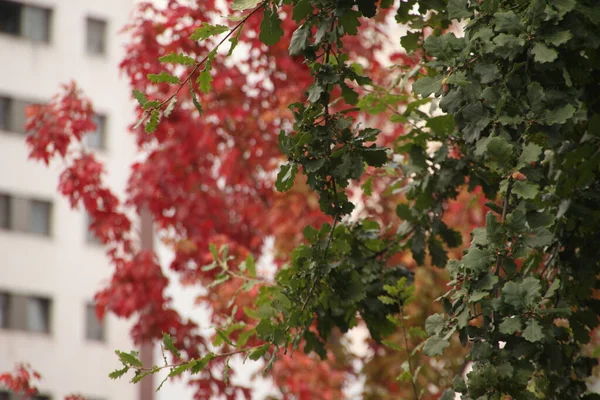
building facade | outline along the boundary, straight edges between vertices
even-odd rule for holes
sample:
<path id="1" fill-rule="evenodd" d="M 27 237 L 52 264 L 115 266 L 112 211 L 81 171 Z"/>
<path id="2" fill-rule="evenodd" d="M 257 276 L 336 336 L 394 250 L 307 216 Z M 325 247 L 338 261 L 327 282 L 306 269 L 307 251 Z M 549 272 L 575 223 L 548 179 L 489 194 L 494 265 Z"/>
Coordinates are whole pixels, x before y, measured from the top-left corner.
<path id="1" fill-rule="evenodd" d="M 11 371 L 16 363 L 27 362 L 42 375 L 39 399 L 61 399 L 69 393 L 79 393 L 91 400 L 140 399 L 139 386 L 130 384 L 127 379 L 109 380 L 108 373 L 120 366 L 113 350 L 132 350 L 128 323 L 109 316 L 101 322 L 96 319 L 93 309 L 93 295 L 111 275 L 104 249 L 87 232 L 87 217 L 82 210 L 72 210 L 66 200 L 57 193 L 58 176 L 62 167 L 58 162 L 48 167 L 28 159 L 24 128 L 26 106 L 31 103 L 43 103 L 59 90 L 60 84 L 75 80 L 92 100 L 97 112 L 98 131 L 86 135 L 85 142 L 106 164 L 108 184 L 118 193 L 123 193 L 135 150 L 134 140 L 126 131 L 133 115 L 126 81 L 119 78 L 118 63 L 123 57 L 123 43 L 127 38 L 117 33 L 127 21 L 135 0 L 0 0 L 0 371 Z M 5 392 L 0 391 L 0 400 L 12 398 Z"/>

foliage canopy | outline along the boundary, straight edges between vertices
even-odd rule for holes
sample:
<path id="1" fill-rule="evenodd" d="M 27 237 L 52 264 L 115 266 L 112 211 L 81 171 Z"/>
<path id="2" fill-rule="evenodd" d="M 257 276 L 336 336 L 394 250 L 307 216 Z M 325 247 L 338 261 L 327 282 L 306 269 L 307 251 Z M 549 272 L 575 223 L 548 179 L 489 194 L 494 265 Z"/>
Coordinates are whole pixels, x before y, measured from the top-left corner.
<path id="1" fill-rule="evenodd" d="M 177 244 L 194 248 L 212 243 L 195 270 L 187 270 L 185 251 L 179 251 L 175 266 L 219 295 L 235 298 L 221 309 L 213 345 L 223 349 L 219 352 L 175 322 L 156 321 L 173 364 L 143 367 L 135 352 L 116 352 L 124 368 L 110 373 L 113 379 L 134 371 L 134 382 L 167 367 L 171 378 L 185 373 L 200 374 L 199 393 L 207 399 L 211 393 L 206 382 L 215 382 L 212 368 L 220 362 L 227 382 L 229 357 L 239 354 L 277 370 L 277 358 L 285 362 L 296 349 L 331 360 L 341 335 L 363 321 L 376 345 L 400 354 L 407 363 L 395 368 L 404 398 L 438 398 L 426 385 L 433 379 L 448 400 L 460 393 L 463 399 L 594 399 L 600 396 L 587 392 L 586 382 L 598 362 L 589 343 L 598 325 L 600 250 L 596 245 L 600 220 L 600 51 L 600 6 L 593 0 L 529 1 L 406 0 L 401 2 L 366 0 L 235 0 L 230 4 L 235 25 L 215 25 L 204 12 L 213 2 L 195 12 L 169 7 L 171 26 L 190 14 L 197 23 L 153 60 L 145 78 L 138 78 L 142 57 L 134 54 L 122 65 L 132 79 L 146 134 L 138 134 L 140 144 L 159 139 L 165 147 L 178 139 L 172 127 L 195 129 L 192 124 L 214 127 L 209 116 L 218 115 L 228 133 L 244 135 L 247 130 L 278 132 L 278 148 L 286 156 L 273 182 L 278 191 L 291 193 L 289 199 L 311 198 L 323 214 L 311 209 L 302 232 L 304 242 L 293 249 L 281 244 L 275 251 L 292 254 L 271 281 L 257 274 L 254 258 L 261 242 L 198 236 L 195 242 Z M 265 183 L 278 164 L 259 164 L 256 159 L 277 157 L 265 135 L 247 140 L 248 155 L 228 144 L 228 135 L 220 135 L 220 149 L 230 154 L 216 164 L 237 201 L 249 201 L 251 214 L 259 210 L 270 187 Z M 222 109 L 235 84 L 245 84 L 235 68 L 226 75 L 225 59 L 234 53 L 246 30 L 256 32 L 251 48 L 271 47 L 272 54 L 249 62 L 267 76 L 276 98 L 248 95 L 248 107 Z M 105 228 L 114 263 L 127 272 L 130 265 L 146 265 L 147 290 L 165 285 L 153 256 L 142 252 L 130 258 L 120 256 L 132 247 L 124 217 L 115 210 Z M 374 35 L 387 15 L 408 28 L 400 43 L 410 53 L 396 70 L 384 71 L 377 60 L 361 57 Z M 450 289 L 436 294 L 438 304 L 414 310 L 421 287 L 410 284 L 425 273 L 410 267 L 409 252 L 415 262 L 447 269 Z M 448 363 L 448 372 L 433 376 L 432 365 L 422 361 L 456 348 L 456 341 L 467 348 L 472 367 L 464 380 L 460 373 L 462 360 Z M 454 205 L 471 196 L 488 208 L 480 224 L 450 223 Z M 33 117 L 29 126 L 38 133 L 29 139 L 34 157 L 48 160 L 46 119 L 51 107 Z M 97 295 L 102 305 L 125 316 L 158 300 L 147 295 L 135 297 L 140 304 L 124 311 L 115 299 L 115 286 Z M 202 189 L 184 207 L 231 205 L 226 193 Z M 179 148 L 179 168 L 196 168 L 190 175 L 209 172 L 214 160 L 195 159 Z M 259 229 L 265 223 L 247 215 L 235 215 L 229 231 Z M 181 223 L 179 232 L 212 231 L 221 221 Z M 65 104 L 67 97 L 58 98 L 73 116 L 92 112 L 85 100 Z M 62 191 L 74 201 L 92 202 L 75 189 L 67 190 L 70 177 L 63 177 Z M 141 165 L 133 179 L 160 181 Z M 364 397 L 383 398 L 396 389 L 378 392 L 366 385 Z M 184 104 L 193 106 L 195 117 L 182 124 Z M 246 176 L 227 168 L 241 161 L 247 163 Z M 140 208 L 148 199 L 136 188 L 133 203 Z M 104 208 L 119 206 L 107 193 L 101 192 Z M 463 252 L 452 250 L 461 246 L 465 227 L 472 233 Z M 171 207 L 179 196 L 159 188 Z M 423 112 L 425 104 L 438 105 L 443 114 Z M 290 385 L 282 396 L 304 398 Z M 187 142 L 213 146 L 205 135 Z M 166 207 L 155 196 L 149 206 L 161 211 Z M 157 166 L 166 159 L 159 151 L 150 156 Z M 418 314 L 427 319 L 423 324 L 410 322 Z M 236 395 L 222 384 L 217 393 Z M 219 47 L 228 41 L 228 56 Z M 158 220 L 166 228 L 174 221 Z M 235 388 L 248 397 L 248 389 Z M 280 115 L 267 114 L 277 107 Z M 254 186 L 245 186 L 250 175 Z"/>

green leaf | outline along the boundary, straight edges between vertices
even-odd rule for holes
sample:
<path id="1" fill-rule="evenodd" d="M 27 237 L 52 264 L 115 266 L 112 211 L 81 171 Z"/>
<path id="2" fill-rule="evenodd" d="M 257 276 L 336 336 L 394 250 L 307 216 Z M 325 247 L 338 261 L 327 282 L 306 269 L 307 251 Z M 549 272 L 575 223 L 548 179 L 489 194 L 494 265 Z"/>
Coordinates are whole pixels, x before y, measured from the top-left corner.
<path id="1" fill-rule="evenodd" d="M 442 86 L 442 82 L 443 76 L 439 75 L 435 77 L 424 77 L 416 81 L 413 85 L 413 92 L 423 97 L 426 97 L 432 94 L 436 93 L 441 90 Z"/>
<path id="2" fill-rule="evenodd" d="M 292 36 L 288 50 L 290 55 L 294 56 L 299 55 L 303 52 L 306 47 L 308 43 L 308 37 L 310 32 L 308 26 L 309 25 L 303 25 L 294 31 Z"/>
<path id="3" fill-rule="evenodd" d="M 164 83 L 177 84 L 180 82 L 178 78 L 172 75 L 165 72 L 166 71 L 161 71 L 161 73 L 159 74 L 148 74 L 147 77 L 151 82 L 156 83 Z"/>
<path id="4" fill-rule="evenodd" d="M 312 84 L 307 88 L 307 98 L 309 102 L 314 103 L 318 102 L 324 90 L 323 86 L 322 86 L 316 82 Z"/>
<path id="5" fill-rule="evenodd" d="M 142 107 L 149 101 L 144 93 L 138 90 L 134 89 L 133 91 L 133 95 L 134 97 Z"/>
<path id="6" fill-rule="evenodd" d="M 357 92 L 356 92 L 351 88 L 345 84 L 341 82 L 340 82 L 339 86 L 340 85 L 342 92 L 342 96 L 344 100 L 347 104 L 353 105 L 357 104 L 359 100 L 359 96 Z"/>
<path id="7" fill-rule="evenodd" d="M 177 358 L 178 358 L 182 357 L 179 351 L 175 346 L 171 337 L 167 332 L 163 333 L 163 343 L 166 349 L 174 354 Z"/>
<path id="8" fill-rule="evenodd" d="M 565 43 L 566 43 L 571 39 L 573 38 L 573 34 L 569 31 L 565 30 L 566 31 L 554 31 L 547 35 L 543 36 L 545 42 L 553 45 L 558 47 Z"/>
<path id="9" fill-rule="evenodd" d="M 403 349 L 401 346 L 394 342 L 387 340 L 382 340 L 381 344 L 382 343 L 385 346 L 393 350 L 398 351 L 402 351 Z"/>
<path id="10" fill-rule="evenodd" d="M 241 35 L 243 29 L 243 25 L 238 28 L 238 29 L 235 35 L 228 39 L 231 44 L 227 55 L 228 57 L 232 55 L 236 47 L 238 46 Z"/>
<path id="11" fill-rule="evenodd" d="M 467 0 L 449 0 L 447 7 L 448 18 L 461 20 L 466 18 L 470 18 L 473 14 L 467 10 Z"/>
<path id="12" fill-rule="evenodd" d="M 295 3 L 293 7 L 292 18 L 298 24 L 312 12 L 313 8 L 309 0 L 300 0 Z"/>
<path id="13" fill-rule="evenodd" d="M 208 288 L 212 288 L 217 286 L 231 279 L 231 276 L 225 273 L 220 273 L 222 274 L 217 275 L 213 281 L 206 287 Z"/>
<path id="14" fill-rule="evenodd" d="M 160 118 L 160 112 L 156 109 L 152 111 L 149 119 L 145 126 L 145 132 L 148 133 L 152 133 L 157 129 Z"/>
<path id="15" fill-rule="evenodd" d="M 485 272 L 489 269 L 495 258 L 493 253 L 487 249 L 471 248 L 462 260 L 466 268 L 477 273 Z"/>
<path id="16" fill-rule="evenodd" d="M 277 176 L 277 179 L 275 185 L 276 189 L 281 192 L 284 192 L 290 189 L 293 185 L 297 171 L 298 171 L 298 165 L 294 163 L 289 163 L 281 166 L 280 170 Z"/>
<path id="17" fill-rule="evenodd" d="M 408 32 L 407 34 L 400 39 L 400 43 L 406 52 L 411 53 L 418 49 L 419 41 L 422 35 L 418 32 Z"/>
<path id="18" fill-rule="evenodd" d="M 188 56 L 183 54 L 178 54 L 174 52 L 172 52 L 167 55 L 161 57 L 157 60 L 162 63 L 169 63 L 183 65 L 193 65 L 196 63 L 194 59 L 194 58 Z"/>
<path id="19" fill-rule="evenodd" d="M 499 77 L 499 69 L 497 65 L 493 64 L 477 64 L 474 69 L 474 73 L 480 77 L 480 83 L 487 84 L 496 81 Z"/>
<path id="20" fill-rule="evenodd" d="M 555 292 L 559 289 L 560 285 L 560 279 L 556 278 L 555 277 L 552 283 L 549 287 L 544 296 L 544 298 L 548 299 L 554 296 Z"/>
<path id="21" fill-rule="evenodd" d="M 493 172 L 501 172 L 505 170 L 509 164 L 510 158 L 512 157 L 514 146 L 501 137 L 492 137 L 487 143 L 487 147 L 486 147 L 489 159 L 486 164 Z"/>
<path id="22" fill-rule="evenodd" d="M 438 240 L 432 237 L 429 241 L 428 244 L 429 253 L 431 257 L 431 261 L 432 265 L 442 268 L 445 267 L 448 260 L 447 254 L 442 245 Z"/>
<path id="23" fill-rule="evenodd" d="M 422 265 L 424 263 L 425 251 L 425 236 L 421 229 L 417 229 L 410 240 L 410 249 L 414 258 L 418 265 Z"/>
<path id="24" fill-rule="evenodd" d="M 376 13 L 377 7 L 376 2 L 377 4 L 377 0 L 356 0 L 357 5 L 359 10 L 364 16 L 368 18 L 372 18 Z"/>
<path id="25" fill-rule="evenodd" d="M 259 38 L 265 45 L 272 46 L 279 42 L 284 33 L 281 27 L 282 23 L 276 10 L 275 10 L 267 6 L 264 11 L 263 19 L 260 26 L 260 31 Z"/>
<path id="26" fill-rule="evenodd" d="M 345 33 L 349 35 L 358 35 L 358 27 L 361 26 L 359 19 L 361 17 L 361 13 L 355 10 L 350 9 L 346 11 L 338 18 L 338 22 L 343 28 Z"/>
<path id="27" fill-rule="evenodd" d="M 265 355 L 269 348 L 271 343 L 267 343 L 255 349 L 249 354 L 249 358 L 252 360 L 256 361 Z"/>
<path id="28" fill-rule="evenodd" d="M 196 360 L 192 360 L 186 363 L 180 364 L 172 368 L 171 369 L 168 375 L 168 377 L 173 377 L 178 376 L 187 371 L 191 370 L 197 362 Z"/>
<path id="29" fill-rule="evenodd" d="M 425 330 L 430 336 L 437 335 L 441 333 L 445 326 L 445 318 L 443 314 L 438 313 L 436 314 L 430 315 L 427 319 L 425 323 Z"/>
<path id="30" fill-rule="evenodd" d="M 115 352 L 119 358 L 122 364 L 131 367 L 142 368 L 143 366 L 142 362 L 138 359 L 138 352 L 134 351 L 132 351 L 129 353 L 124 352 L 117 350 Z"/>
<path id="31" fill-rule="evenodd" d="M 544 247 L 549 245 L 552 243 L 554 236 L 551 231 L 544 227 L 539 227 L 533 231 L 533 236 L 526 238 L 524 242 L 526 246 L 535 247 Z"/>
<path id="32" fill-rule="evenodd" d="M 129 371 L 129 367 L 124 367 L 123 369 L 119 369 L 114 371 L 109 374 L 109 378 L 112 379 L 117 379 L 119 378 Z"/>
<path id="33" fill-rule="evenodd" d="M 446 390 L 445 390 L 441 397 L 440 396 L 439 400 L 453 400 L 456 398 L 456 394 L 453 389 L 448 389 Z"/>
<path id="34" fill-rule="evenodd" d="M 542 327 L 537 320 L 532 318 L 527 321 L 526 327 L 522 334 L 523 338 L 530 342 L 538 342 L 544 339 L 545 335 L 543 334 Z"/>
<path id="35" fill-rule="evenodd" d="M 193 374 L 196 374 L 202 371 L 216 356 L 212 353 L 209 353 L 202 358 L 203 359 L 196 360 L 194 364 L 193 364 L 190 372 Z"/>
<path id="36" fill-rule="evenodd" d="M 576 109 L 572 104 L 568 104 L 558 109 L 547 111 L 545 115 L 545 121 L 548 125 L 552 125 L 557 124 L 562 125 L 575 114 Z"/>
<path id="37" fill-rule="evenodd" d="M 519 283 L 511 281 L 507 282 L 502 289 L 503 299 L 505 303 L 514 307 L 515 309 L 520 310 L 530 309 L 537 304 L 537 302 L 540 298 L 541 285 L 538 279 L 533 277 L 528 277 Z"/>
<path id="38" fill-rule="evenodd" d="M 538 185 L 523 181 L 516 181 L 513 186 L 512 192 L 521 198 L 526 199 L 534 199 L 537 195 L 539 193 L 539 189 Z"/>
<path id="39" fill-rule="evenodd" d="M 500 32 L 516 34 L 524 32 L 524 27 L 519 17 L 512 11 L 505 12 L 498 12 L 494 14 L 495 31 Z"/>
<path id="40" fill-rule="evenodd" d="M 381 295 L 377 298 L 384 304 L 389 305 L 393 305 L 397 303 L 398 302 L 389 296 Z"/>
<path id="41" fill-rule="evenodd" d="M 552 4 L 559 12 L 559 17 L 561 18 L 569 12 L 575 9 L 576 5 L 576 0 L 553 0 Z"/>
<path id="42" fill-rule="evenodd" d="M 523 150 L 519 158 L 518 169 L 528 166 L 532 163 L 538 162 L 539 158 L 542 153 L 542 147 L 541 147 L 534 143 L 529 143 L 523 147 Z"/>
<path id="43" fill-rule="evenodd" d="M 555 61 L 558 57 L 558 52 L 555 50 L 548 47 L 544 43 L 537 42 L 533 47 L 531 52 L 534 56 L 534 60 L 539 63 L 546 63 Z"/>
<path id="44" fill-rule="evenodd" d="M 511 335 L 518 331 L 522 330 L 522 324 L 521 320 L 519 316 L 514 316 L 516 317 L 509 318 L 505 318 L 501 324 L 499 325 L 499 329 L 501 333 Z"/>
<path id="45" fill-rule="evenodd" d="M 193 103 L 196 109 L 201 116 L 203 114 L 203 110 L 201 105 L 199 102 L 195 91 L 191 80 L 188 81 L 190 95 Z"/>
<path id="46" fill-rule="evenodd" d="M 485 246 L 489 243 L 487 237 L 486 229 L 482 227 L 478 227 L 480 228 L 475 228 L 472 232 L 472 239 L 471 243 L 475 245 Z"/>
<path id="47" fill-rule="evenodd" d="M 466 42 L 464 38 L 458 38 L 452 33 L 447 33 L 442 36 L 429 35 L 424 42 L 423 46 L 429 56 L 435 57 L 442 61 L 450 63 L 454 62 L 454 60 L 460 53 L 464 49 Z"/>
<path id="48" fill-rule="evenodd" d="M 249 9 L 254 8 L 263 0 L 234 0 L 233 4 L 231 4 L 231 9 L 238 11 L 243 11 Z"/>
<path id="49" fill-rule="evenodd" d="M 200 27 L 196 28 L 194 32 L 188 38 L 193 41 L 204 40 L 208 39 L 210 37 L 218 35 L 223 33 L 229 31 L 229 27 L 222 25 L 213 25 L 203 22 Z"/>
<path id="50" fill-rule="evenodd" d="M 373 146 L 374 147 L 367 147 L 361 149 L 361 155 L 365 162 L 370 166 L 376 167 L 380 167 L 384 165 L 388 160 L 388 158 L 386 150 L 382 148 L 378 148 Z"/>
<path id="51" fill-rule="evenodd" d="M 454 85 L 463 86 L 465 86 L 471 83 L 470 80 L 467 79 L 466 74 L 464 71 L 455 71 L 447 78 L 446 83 Z"/>
<path id="52" fill-rule="evenodd" d="M 505 59 L 512 60 L 524 51 L 526 43 L 526 41 L 523 37 L 519 37 L 509 34 L 501 33 L 493 39 L 493 53 L 497 56 Z"/>
<path id="53" fill-rule="evenodd" d="M 451 344 L 448 340 L 435 336 L 427 339 L 423 348 L 423 353 L 428 356 L 432 357 L 442 355 L 444 351 Z"/>
<path id="54" fill-rule="evenodd" d="M 205 68 L 204 70 L 200 72 L 196 81 L 198 83 L 199 87 L 200 90 L 205 93 L 209 93 L 211 91 L 211 87 L 212 87 L 211 83 L 213 80 L 210 70 Z"/>
<path id="55" fill-rule="evenodd" d="M 248 254 L 245 263 L 246 268 L 251 278 L 256 278 L 257 275 L 256 270 L 256 266 L 254 258 L 251 254 Z"/>
<path id="56" fill-rule="evenodd" d="M 177 102 L 177 96 L 173 96 L 169 102 L 163 113 L 163 115 L 166 119 L 167 118 L 170 116 L 174 109 Z"/>

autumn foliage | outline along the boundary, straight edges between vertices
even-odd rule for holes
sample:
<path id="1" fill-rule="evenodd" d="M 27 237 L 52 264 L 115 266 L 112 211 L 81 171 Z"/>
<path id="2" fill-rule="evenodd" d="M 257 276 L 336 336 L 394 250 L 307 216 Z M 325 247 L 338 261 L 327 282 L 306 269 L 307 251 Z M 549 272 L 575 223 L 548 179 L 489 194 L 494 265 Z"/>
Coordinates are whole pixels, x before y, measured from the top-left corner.
<path id="1" fill-rule="evenodd" d="M 146 159 L 132 165 L 125 199 L 119 199 L 103 180 L 105 171 L 101 162 L 80 144 L 85 133 L 94 130 L 92 103 L 72 82 L 48 104 L 31 108 L 27 129 L 35 133 L 27 138 L 31 158 L 45 162 L 61 158 L 66 166 L 59 179 L 58 190 L 69 200 L 73 208 L 86 210 L 91 217 L 90 229 L 104 244 L 114 272 L 108 285 L 96 293 L 98 315 L 108 312 L 135 321 L 131 334 L 136 343 L 160 340 L 165 331 L 172 337 L 184 360 L 198 357 L 207 352 L 212 338 L 200 335 L 197 323 L 181 317 L 164 291 L 170 285 L 163 269 L 174 270 L 185 285 L 208 287 L 217 273 L 201 269 L 213 260 L 209 245 L 226 246 L 239 264 L 249 254 L 260 255 L 268 238 L 273 237 L 276 267 L 284 266 L 293 247 L 302 241 L 301 229 L 307 224 L 318 225 L 331 220 L 320 211 L 316 199 L 299 177 L 293 189 L 285 194 L 274 191 L 273 180 L 282 160 L 276 135 L 290 124 L 289 104 L 300 100 L 312 79 L 301 57 L 288 56 L 288 43 L 296 24 L 289 18 L 283 20 L 284 40 L 267 48 L 258 38 L 260 18 L 249 19 L 239 39 L 244 49 L 238 61 L 217 57 L 213 61 L 212 92 L 198 94 L 203 106 L 202 116 L 196 111 L 189 96 L 182 90 L 176 108 L 151 136 L 133 125 L 130 130 Z M 270 373 L 283 399 L 342 399 L 344 387 L 364 374 L 366 399 L 407 398 L 408 383 L 395 381 L 403 355 L 368 341 L 369 353 L 364 359 L 351 354 L 341 339 L 330 344 L 327 363 L 300 352 L 280 356 Z M 212 20 L 222 10 L 215 0 L 184 2 L 169 0 L 164 8 L 149 2 L 140 2 L 125 33 L 130 37 L 121 69 L 129 79 L 130 86 L 162 100 L 174 91 L 171 85 L 150 83 L 145 76 L 161 72 L 165 67 L 157 58 L 173 52 L 182 52 L 199 59 L 212 49 L 210 41 L 194 42 L 187 39 L 199 23 Z M 397 38 L 382 28 L 385 10 L 373 21 L 364 21 L 363 34 L 344 43 L 351 56 L 364 62 L 370 76 L 383 84 L 390 79 L 386 65 L 377 58 L 385 45 Z M 234 310 L 234 318 L 251 326 L 256 323 L 242 311 L 252 305 L 254 292 L 236 294 L 242 282 L 232 279 L 198 297 L 198 302 L 210 305 L 212 324 L 220 326 Z M 368 199 L 359 186 L 348 188 L 351 195 L 363 200 L 364 208 L 358 212 L 379 219 L 383 225 L 396 225 L 394 209 L 400 195 L 385 191 L 395 177 L 369 170 L 374 192 Z M 407 311 L 416 326 L 422 326 L 426 317 L 440 307 L 431 301 L 444 292 L 445 274 L 430 267 L 417 272 L 417 300 Z M 213 367 L 189 378 L 199 400 L 221 395 L 233 400 L 238 394 L 251 398 L 251 389 L 223 383 L 218 372 L 224 360 L 215 360 Z M 160 265 L 154 252 L 141 249 L 130 210 L 151 212 L 156 232 L 175 254 L 171 265 Z M 448 206 L 447 224 L 462 229 L 464 237 L 483 222 L 483 195 L 474 202 L 466 194 Z M 20 367 L 14 375 L 0 375 L 0 381 L 14 390 L 30 391 L 28 370 Z M 403 132 L 402 124 L 390 125 L 376 115 L 368 120 L 384 129 L 380 145 L 391 145 Z M 425 372 L 420 379 L 446 386 L 451 376 L 431 366 L 429 357 L 419 356 Z M 455 372 L 462 367 L 461 348 L 456 342 L 447 359 Z M 394 63 L 411 69 L 418 60 L 398 54 L 391 57 Z M 393 261 L 415 268 L 409 252 L 396 255 Z M 421 342 L 413 338 L 415 347 Z"/>

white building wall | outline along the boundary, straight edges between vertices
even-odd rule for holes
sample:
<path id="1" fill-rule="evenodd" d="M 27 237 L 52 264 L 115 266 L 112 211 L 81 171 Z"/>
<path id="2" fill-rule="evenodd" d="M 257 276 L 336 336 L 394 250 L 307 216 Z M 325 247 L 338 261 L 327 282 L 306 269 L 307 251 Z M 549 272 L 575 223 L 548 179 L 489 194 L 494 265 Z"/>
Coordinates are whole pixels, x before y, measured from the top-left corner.
<path id="1" fill-rule="evenodd" d="M 49 335 L 0 328 L 0 372 L 10 371 L 17 362 L 28 362 L 44 377 L 39 388 L 55 400 L 73 392 L 104 400 L 137 399 L 137 387 L 124 379 L 111 381 L 107 374 L 119 366 L 114 349 L 129 350 L 134 348 L 130 340 L 128 323 L 110 316 L 106 320 L 106 340 L 102 343 L 85 339 L 85 305 L 110 277 L 111 269 L 103 249 L 86 241 L 86 224 L 84 212 L 71 210 L 68 202 L 57 193 L 58 175 L 63 166 L 56 162 L 48 168 L 42 164 L 28 160 L 24 135 L 0 131 L 0 192 L 53 201 L 51 237 L 44 237 L 0 229 L 0 291 L 47 296 L 53 300 L 50 331 Z M 127 23 L 134 0 L 16 0 L 21 2 L 53 9 L 50 43 L 36 43 L 24 38 L 0 33 L 0 94 L 20 99 L 46 101 L 59 90 L 59 85 L 74 79 L 92 100 L 96 111 L 107 116 L 107 148 L 98 154 L 107 164 L 107 182 L 118 193 L 123 193 L 135 149 L 133 138 L 127 132 L 127 125 L 131 122 L 133 106 L 130 102 L 127 83 L 119 77 L 118 64 L 123 57 L 122 43 L 127 39 L 117 32 Z M 108 21 L 106 54 L 93 56 L 86 52 L 85 22 L 88 16 Z"/>

